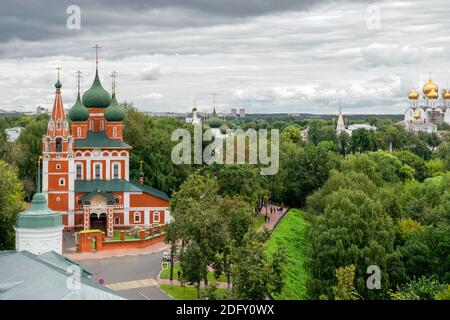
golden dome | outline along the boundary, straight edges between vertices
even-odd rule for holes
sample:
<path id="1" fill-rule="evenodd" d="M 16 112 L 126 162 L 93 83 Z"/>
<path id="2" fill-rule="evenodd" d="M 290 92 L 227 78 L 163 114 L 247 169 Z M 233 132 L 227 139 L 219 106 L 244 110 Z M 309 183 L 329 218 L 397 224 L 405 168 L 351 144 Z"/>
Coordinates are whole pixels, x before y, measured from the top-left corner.
<path id="1" fill-rule="evenodd" d="M 434 89 L 437 93 L 439 91 L 438 86 L 432 81 L 431 77 L 430 77 L 426 84 L 423 87 L 423 92 L 426 96 L 427 95 Z"/>
<path id="2" fill-rule="evenodd" d="M 433 89 L 425 96 L 429 99 L 437 99 L 438 97 L 439 96 L 437 91 Z"/>
<path id="3" fill-rule="evenodd" d="M 444 99 L 450 99 L 450 91 L 448 88 L 443 90 L 443 95 L 442 95 Z"/>
<path id="4" fill-rule="evenodd" d="M 412 100 L 417 100 L 419 98 L 419 94 L 415 89 L 411 89 L 413 90 L 408 94 L 408 98 Z"/>
<path id="5" fill-rule="evenodd" d="M 414 112 L 413 116 L 416 120 L 420 118 L 421 114 L 421 113 L 418 109 Z"/>

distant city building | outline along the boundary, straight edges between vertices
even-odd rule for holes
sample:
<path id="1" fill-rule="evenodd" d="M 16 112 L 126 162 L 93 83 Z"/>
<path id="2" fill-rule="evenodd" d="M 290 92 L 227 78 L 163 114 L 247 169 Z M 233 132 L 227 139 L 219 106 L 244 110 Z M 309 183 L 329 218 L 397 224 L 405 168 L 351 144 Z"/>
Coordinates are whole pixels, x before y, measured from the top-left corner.
<path id="1" fill-rule="evenodd" d="M 236 108 L 232 108 L 231 111 L 231 117 L 232 117 L 236 118 L 237 116 L 237 109 Z"/>
<path id="2" fill-rule="evenodd" d="M 158 117 L 156 118 L 163 117 L 170 117 L 184 119 L 186 118 L 186 113 L 167 112 L 157 112 L 147 111 L 143 111 L 143 113 L 149 116 L 154 117 Z"/>
<path id="3" fill-rule="evenodd" d="M 341 107 L 339 107 L 339 111 L 336 129 L 337 136 L 338 135 L 345 131 L 346 132 L 350 135 L 352 135 L 352 132 L 358 129 L 363 129 L 373 131 L 377 130 L 377 128 L 368 124 L 354 124 L 350 125 L 346 128 L 344 119 Z"/>
<path id="4" fill-rule="evenodd" d="M 239 114 L 240 118 L 245 118 L 245 110 L 246 109 L 242 108 L 240 109 L 239 110 Z"/>
<path id="5" fill-rule="evenodd" d="M 47 108 L 39 106 L 37 106 L 36 111 L 36 115 L 45 114 L 49 114 L 52 112 Z"/>
<path id="6" fill-rule="evenodd" d="M 430 75 L 429 79 L 422 88 L 423 96 L 423 100 L 419 101 L 421 95 L 414 89 L 408 94 L 408 98 L 410 101 L 410 106 L 405 111 L 403 120 L 396 124 L 402 125 L 406 129 L 412 131 L 437 132 L 437 124 L 444 123 L 450 124 L 450 92 L 449 88 L 445 88 L 442 92 L 442 102 L 438 101 L 439 97 L 439 88 L 432 80 Z"/>
<path id="7" fill-rule="evenodd" d="M 9 128 L 5 130 L 5 132 L 7 135 L 8 141 L 11 142 L 16 142 L 19 137 L 21 133 L 24 129 L 23 127 L 12 127 L 14 128 Z"/>

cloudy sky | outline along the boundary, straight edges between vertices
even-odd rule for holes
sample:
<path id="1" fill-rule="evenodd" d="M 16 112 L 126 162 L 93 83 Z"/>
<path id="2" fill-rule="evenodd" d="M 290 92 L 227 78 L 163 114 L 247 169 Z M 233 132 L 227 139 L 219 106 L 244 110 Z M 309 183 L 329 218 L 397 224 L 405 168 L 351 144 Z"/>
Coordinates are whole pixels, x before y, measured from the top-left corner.
<path id="1" fill-rule="evenodd" d="M 95 69 L 94 44 L 100 45 L 100 70 L 104 87 L 109 89 L 111 85 L 110 71 L 118 71 L 117 92 L 119 100 L 133 101 L 141 110 L 182 112 L 191 110 L 194 99 L 201 110 L 212 108 L 212 93 L 217 93 L 217 110 L 228 112 L 233 107 L 244 107 L 252 113 L 294 112 L 335 113 L 340 102 L 345 113 L 401 113 L 408 103 L 406 96 L 411 87 L 421 88 L 431 70 L 433 79 L 442 89 L 450 78 L 450 4 L 443 0 L 396 1 L 230 0 L 214 0 L 94 1 L 40 1 L 9 0 L 0 2 L 0 109 L 33 110 L 38 105 L 51 107 L 57 66 L 62 67 L 63 99 L 66 107 L 71 107 L 76 97 L 76 70 L 83 71 L 82 91 L 91 85 Z M 80 7 L 80 29 L 67 28 L 75 21 L 67 10 L 71 4 Z"/>

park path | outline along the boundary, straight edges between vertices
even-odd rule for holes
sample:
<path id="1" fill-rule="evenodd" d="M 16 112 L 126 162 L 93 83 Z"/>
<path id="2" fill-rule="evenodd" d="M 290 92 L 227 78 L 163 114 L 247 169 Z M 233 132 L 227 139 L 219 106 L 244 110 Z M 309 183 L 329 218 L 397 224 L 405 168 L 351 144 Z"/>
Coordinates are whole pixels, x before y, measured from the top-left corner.
<path id="1" fill-rule="evenodd" d="M 258 230 L 261 231 L 264 227 L 270 230 L 272 230 L 276 227 L 278 223 L 284 216 L 288 210 L 288 208 L 284 207 L 283 206 L 281 211 L 277 209 L 281 208 L 281 207 L 276 205 L 272 204 L 269 203 L 268 205 L 264 205 L 260 211 L 260 215 L 265 216 L 266 214 L 268 218 L 265 222 L 265 223 L 260 226 Z M 272 208 L 272 213 L 271 211 Z"/>

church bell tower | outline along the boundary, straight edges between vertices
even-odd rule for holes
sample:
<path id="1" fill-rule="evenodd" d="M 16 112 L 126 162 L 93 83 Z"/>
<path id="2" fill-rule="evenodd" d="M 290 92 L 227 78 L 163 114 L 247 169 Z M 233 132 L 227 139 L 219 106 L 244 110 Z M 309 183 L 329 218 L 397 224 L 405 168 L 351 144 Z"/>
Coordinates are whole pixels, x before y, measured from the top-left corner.
<path id="1" fill-rule="evenodd" d="M 60 68 L 57 68 L 58 72 L 58 79 L 55 85 L 56 90 L 53 108 L 47 129 L 47 132 L 42 141 L 43 161 L 43 192 L 47 199 L 48 206 L 51 210 L 58 211 L 62 214 L 64 224 L 71 228 L 74 226 L 74 168 L 73 138 L 71 135 L 69 125 L 66 119 L 64 108 L 61 95 Z"/>

